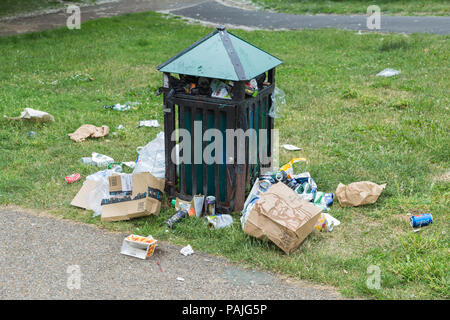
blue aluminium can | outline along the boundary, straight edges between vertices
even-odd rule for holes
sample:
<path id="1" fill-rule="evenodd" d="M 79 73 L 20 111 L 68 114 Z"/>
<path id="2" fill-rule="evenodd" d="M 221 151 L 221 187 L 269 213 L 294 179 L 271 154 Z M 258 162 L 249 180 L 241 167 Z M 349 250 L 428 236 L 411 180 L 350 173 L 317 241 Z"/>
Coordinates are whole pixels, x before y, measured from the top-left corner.
<path id="1" fill-rule="evenodd" d="M 433 221 L 432 215 L 429 213 L 425 213 L 427 214 L 415 215 L 411 216 L 410 221 L 410 225 L 414 228 L 416 228 L 426 226 L 432 223 Z"/>
<path id="2" fill-rule="evenodd" d="M 325 203 L 327 207 L 328 207 L 332 206 L 334 197 L 333 193 L 327 193 L 327 195 L 326 193 L 324 197 L 325 199 Z"/>

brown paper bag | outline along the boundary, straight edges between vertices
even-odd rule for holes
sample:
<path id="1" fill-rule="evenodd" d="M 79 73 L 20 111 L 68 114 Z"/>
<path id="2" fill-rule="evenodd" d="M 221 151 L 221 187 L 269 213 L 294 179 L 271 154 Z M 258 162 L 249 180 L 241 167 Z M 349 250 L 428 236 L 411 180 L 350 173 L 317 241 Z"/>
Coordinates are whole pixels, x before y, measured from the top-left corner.
<path id="1" fill-rule="evenodd" d="M 76 142 L 79 142 L 84 140 L 89 137 L 96 138 L 102 137 L 107 135 L 109 132 L 109 127 L 105 125 L 101 127 L 97 127 L 93 125 L 87 124 L 85 124 L 76 130 L 74 133 L 68 134 L 69 137 Z"/>
<path id="2" fill-rule="evenodd" d="M 313 230 L 322 210 L 318 207 L 309 202 L 304 200 L 294 191 L 282 183 L 277 183 L 269 188 L 269 190 L 262 194 L 250 213 L 244 228 L 244 232 L 257 238 L 262 239 L 268 238 L 284 251 L 288 254 L 295 250 Z"/>
<path id="3" fill-rule="evenodd" d="M 376 202 L 383 189 L 386 187 L 386 184 L 380 185 L 374 183 L 369 181 L 363 181 L 359 182 L 355 182 L 347 185 L 341 184 L 340 182 L 336 190 L 336 195 L 340 204 L 342 207 L 351 206 L 358 206 L 366 204 L 371 204 Z"/>

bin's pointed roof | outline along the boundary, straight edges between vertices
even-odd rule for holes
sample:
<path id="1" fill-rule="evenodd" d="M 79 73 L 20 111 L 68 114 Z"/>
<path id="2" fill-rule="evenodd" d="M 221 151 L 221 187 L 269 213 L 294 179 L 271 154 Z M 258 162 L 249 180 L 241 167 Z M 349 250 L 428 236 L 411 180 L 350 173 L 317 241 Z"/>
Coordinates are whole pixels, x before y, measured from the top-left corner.
<path id="1" fill-rule="evenodd" d="M 281 60 L 226 31 L 223 26 L 219 26 L 216 30 L 157 67 L 159 71 L 163 72 L 237 81 L 244 80 L 250 80 L 263 73 L 281 64 Z"/>

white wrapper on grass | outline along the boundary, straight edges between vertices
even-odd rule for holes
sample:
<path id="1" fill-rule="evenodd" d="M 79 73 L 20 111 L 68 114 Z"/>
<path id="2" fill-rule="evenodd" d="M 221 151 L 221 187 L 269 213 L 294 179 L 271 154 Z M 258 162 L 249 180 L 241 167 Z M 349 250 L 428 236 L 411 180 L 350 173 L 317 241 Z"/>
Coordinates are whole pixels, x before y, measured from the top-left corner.
<path id="1" fill-rule="evenodd" d="M 30 108 L 25 108 L 21 113 L 19 117 L 5 117 L 12 120 L 37 120 L 43 122 L 53 122 L 55 121 L 53 116 L 46 112 L 41 111 Z"/>
<path id="2" fill-rule="evenodd" d="M 99 167 L 103 167 L 107 166 L 112 163 L 114 163 L 114 159 L 108 156 L 94 152 L 92 152 L 92 161 L 95 165 Z"/>
<path id="3" fill-rule="evenodd" d="M 142 120 L 140 121 L 139 122 L 139 127 L 160 127 L 160 125 L 158 121 L 156 120 Z"/>
<path id="4" fill-rule="evenodd" d="M 302 150 L 302 148 L 289 144 L 283 144 L 282 147 L 287 150 L 290 151 L 297 151 Z"/>
<path id="5" fill-rule="evenodd" d="M 401 71 L 390 68 L 387 68 L 383 70 L 376 75 L 377 76 L 387 77 L 391 77 L 397 75 L 401 73 Z"/>

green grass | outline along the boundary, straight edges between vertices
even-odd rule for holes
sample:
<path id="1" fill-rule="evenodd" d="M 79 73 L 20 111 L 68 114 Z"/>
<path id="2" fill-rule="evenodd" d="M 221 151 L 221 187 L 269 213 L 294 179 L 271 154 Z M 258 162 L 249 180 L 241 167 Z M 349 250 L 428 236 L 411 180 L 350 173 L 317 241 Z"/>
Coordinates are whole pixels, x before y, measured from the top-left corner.
<path id="1" fill-rule="evenodd" d="M 366 14 L 368 5 L 377 5 L 380 7 L 382 14 L 391 15 L 443 15 L 448 16 L 450 13 L 450 8 L 448 0 L 379 0 L 375 1 L 353 0 L 251 0 L 265 9 L 272 9 L 277 11 L 295 14 Z"/>
<path id="2" fill-rule="evenodd" d="M 95 3 L 97 0 L 72 0 L 66 4 L 55 0 L 0 0 L 0 18 L 10 16 L 29 13 L 40 10 L 54 9 L 61 8 L 68 4 L 87 3 Z"/>
<path id="3" fill-rule="evenodd" d="M 278 85 L 286 92 L 287 103 L 275 126 L 280 129 L 280 142 L 303 147 L 302 153 L 280 151 L 282 163 L 295 156 L 305 156 L 310 163 L 298 165 L 297 170 L 309 170 L 323 192 L 334 192 L 339 183 L 368 180 L 388 184 L 376 204 L 355 208 L 341 208 L 337 202 L 329 212 L 343 223 L 331 233 L 313 232 L 293 254 L 287 256 L 273 244 L 249 237 L 241 231 L 238 213 L 232 228 L 210 231 L 199 219 L 186 219 L 173 231 L 166 233 L 165 222 L 175 211 L 165 203 L 160 216 L 115 223 L 102 223 L 88 212 L 69 206 L 82 183 L 66 184 L 63 177 L 77 171 L 84 177 L 97 169 L 80 163 L 80 158 L 94 151 L 111 156 L 118 161 L 133 161 L 136 157 L 136 147 L 144 145 L 154 138 L 159 130 L 154 128 L 137 128 L 138 120 L 157 119 L 163 124 L 162 98 L 154 95 L 163 77 L 154 67 L 210 32 L 211 28 L 185 24 L 178 19 L 169 19 L 154 13 L 142 13 L 87 22 L 78 30 L 61 29 L 0 39 L 0 115 L 16 116 L 27 106 L 54 114 L 56 123 L 38 124 L 0 119 L 0 205 L 14 205 L 42 210 L 71 219 L 92 223 L 109 229 L 133 232 L 182 245 L 191 244 L 195 250 L 222 256 L 249 266 L 269 270 L 304 280 L 335 286 L 346 296 L 386 299 L 449 298 L 449 140 L 449 37 L 417 34 L 409 35 L 358 34 L 348 31 L 327 30 L 233 32 L 284 60 L 277 72 Z M 71 141 L 67 135 L 86 123 L 110 126 L 112 132 L 121 123 L 126 129 L 117 135 L 78 143 Z M 412 233 L 406 216 L 408 212 L 432 212 L 435 222 L 417 233 Z M 382 279 L 380 291 L 368 289 L 366 285 L 368 265 L 379 265 Z M 127 112 L 105 111 L 103 105 L 137 100 L 142 104 Z M 379 78 L 374 75 L 388 66 L 400 70 L 402 74 L 391 78 Z M 37 133 L 35 138 L 28 138 L 27 133 L 32 130 Z"/>

